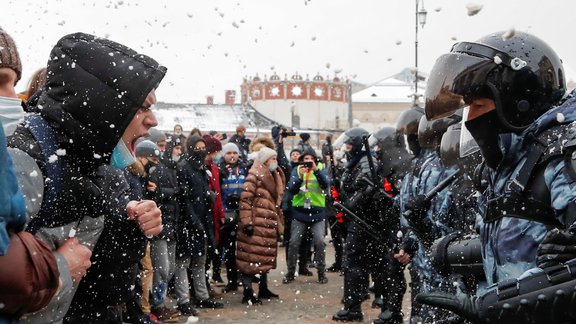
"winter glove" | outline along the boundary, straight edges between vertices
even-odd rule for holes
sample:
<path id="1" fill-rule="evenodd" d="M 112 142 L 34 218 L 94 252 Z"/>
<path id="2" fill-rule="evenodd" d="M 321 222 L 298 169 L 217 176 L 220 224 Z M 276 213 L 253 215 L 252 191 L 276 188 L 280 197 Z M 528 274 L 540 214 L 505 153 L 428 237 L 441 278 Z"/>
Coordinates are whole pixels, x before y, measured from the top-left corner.
<path id="1" fill-rule="evenodd" d="M 217 195 L 217 193 L 216 192 L 212 190 L 208 190 L 206 193 L 206 195 L 211 204 L 212 204 L 216 201 Z"/>
<path id="2" fill-rule="evenodd" d="M 416 296 L 416 301 L 419 303 L 441 308 L 449 310 L 460 316 L 461 316 L 472 322 L 478 322 L 480 319 L 480 303 L 478 297 L 465 294 L 458 294 L 454 295 L 446 293 L 439 292 L 437 293 L 421 293 Z"/>
<path id="3" fill-rule="evenodd" d="M 567 230 L 562 230 L 555 228 L 549 231 L 546 236 L 537 249 L 537 257 L 536 261 L 538 266 L 541 268 L 545 268 L 559 264 L 567 261 L 576 258 L 576 229 L 574 226 Z"/>
<path id="4" fill-rule="evenodd" d="M 243 232 L 248 236 L 252 236 L 254 233 L 254 229 L 253 225 L 248 225 L 243 228 Z"/>
<path id="5" fill-rule="evenodd" d="M 404 216 L 410 223 L 417 222 L 425 217 L 428 209 L 429 209 L 431 204 L 430 200 L 426 199 L 426 195 L 418 195 L 413 197 L 407 202 L 406 207 L 406 211 L 404 212 Z"/>

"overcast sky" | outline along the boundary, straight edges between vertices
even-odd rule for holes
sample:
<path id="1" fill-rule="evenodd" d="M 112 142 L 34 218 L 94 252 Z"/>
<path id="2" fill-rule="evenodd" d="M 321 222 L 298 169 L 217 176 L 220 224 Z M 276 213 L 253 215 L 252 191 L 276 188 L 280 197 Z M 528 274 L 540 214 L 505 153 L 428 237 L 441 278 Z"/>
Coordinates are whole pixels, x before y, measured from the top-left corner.
<path id="1" fill-rule="evenodd" d="M 222 0 L 118 0 L 114 1 L 52 0 L 3 0 L 0 25 L 14 37 L 21 53 L 24 69 L 18 89 L 23 90 L 31 74 L 37 69 L 45 65 L 52 46 L 65 34 L 81 31 L 112 39 L 153 57 L 168 68 L 168 72 L 157 93 L 159 101 L 174 102 L 205 102 L 205 95 L 215 95 L 215 103 L 223 103 L 225 89 L 239 90 L 243 77 L 276 73 L 282 77 L 298 73 L 312 77 L 317 74 L 351 78 L 362 83 L 370 84 L 395 74 L 407 67 L 414 67 L 415 0 Z M 492 32 L 511 28 L 532 33 L 546 41 L 562 57 L 569 78 L 576 79 L 576 43 L 572 29 L 576 5 L 575 0 L 479 0 L 470 2 L 455 0 L 425 0 L 424 7 L 428 12 L 426 27 L 419 30 L 419 69 L 428 73 L 438 56 L 450 50 L 453 43 L 466 40 L 472 41 Z M 467 8 L 469 4 L 483 7 L 479 13 L 469 17 Z"/>

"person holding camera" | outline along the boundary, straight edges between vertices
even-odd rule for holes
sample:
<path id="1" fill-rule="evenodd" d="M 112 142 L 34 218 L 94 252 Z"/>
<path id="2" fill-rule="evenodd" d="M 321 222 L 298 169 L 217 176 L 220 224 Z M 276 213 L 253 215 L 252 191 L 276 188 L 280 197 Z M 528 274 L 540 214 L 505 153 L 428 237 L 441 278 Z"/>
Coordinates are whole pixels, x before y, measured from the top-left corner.
<path id="1" fill-rule="evenodd" d="M 242 190 L 248 171 L 245 165 L 240 159 L 240 151 L 235 143 L 226 143 L 222 149 L 223 159 L 219 166 L 222 200 L 225 212 L 225 222 L 220 231 L 220 253 L 223 255 L 226 267 L 228 282 L 224 289 L 224 292 L 236 291 L 238 288 L 238 270 L 236 266 L 235 249 L 236 251 L 236 233 L 239 211 L 239 203 Z"/>
<path id="2" fill-rule="evenodd" d="M 330 182 L 328 175 L 322 163 L 316 163 L 317 160 L 316 153 L 310 149 L 303 152 L 300 158 L 300 165 L 293 169 L 288 185 L 288 191 L 294 195 L 292 199 L 292 217 L 290 241 L 288 252 L 288 271 L 282 283 L 289 283 L 295 280 L 296 263 L 300 246 L 305 235 L 306 228 L 310 228 L 313 238 L 315 262 L 318 273 L 318 282 L 325 285 L 328 281 L 325 275 L 325 245 L 324 241 L 325 229 L 326 190 L 329 188 Z"/>
<path id="3" fill-rule="evenodd" d="M 285 187 L 285 175 L 278 166 L 276 151 L 267 147 L 262 147 L 258 152 L 253 164 L 248 173 L 240 198 L 240 215 L 237 236 L 236 264 L 243 276 L 244 296 L 241 302 L 253 305 L 262 303 L 260 299 L 278 298 L 278 295 L 270 291 L 267 284 L 267 274 L 271 269 L 275 269 L 277 261 L 278 238 L 283 232 L 283 215 L 280 207 Z M 253 295 L 252 280 L 255 275 L 260 275 L 258 299 Z"/>

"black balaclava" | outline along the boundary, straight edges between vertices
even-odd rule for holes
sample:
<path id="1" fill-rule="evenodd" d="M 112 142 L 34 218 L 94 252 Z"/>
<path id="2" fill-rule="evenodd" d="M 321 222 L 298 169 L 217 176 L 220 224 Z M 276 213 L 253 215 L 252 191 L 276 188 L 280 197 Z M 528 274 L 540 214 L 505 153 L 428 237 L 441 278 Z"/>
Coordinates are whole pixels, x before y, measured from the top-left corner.
<path id="1" fill-rule="evenodd" d="M 409 134 L 408 136 L 407 134 L 407 139 L 408 147 L 414 156 L 418 156 L 420 154 L 421 148 L 421 147 L 418 140 L 418 134 Z"/>
<path id="2" fill-rule="evenodd" d="M 503 157 L 503 155 L 499 143 L 499 134 L 503 132 L 503 128 L 498 121 L 498 116 L 496 110 L 493 110 L 478 117 L 465 122 L 466 127 L 476 141 L 485 160 L 487 165 L 492 169 L 496 169 Z"/>
<path id="3" fill-rule="evenodd" d="M 191 162 L 198 167 L 204 165 L 204 161 L 207 155 L 207 151 L 205 149 L 200 151 L 195 151 L 194 148 L 196 144 L 196 143 L 200 141 L 205 142 L 200 136 L 193 136 L 188 139 L 187 144 L 187 160 Z"/>

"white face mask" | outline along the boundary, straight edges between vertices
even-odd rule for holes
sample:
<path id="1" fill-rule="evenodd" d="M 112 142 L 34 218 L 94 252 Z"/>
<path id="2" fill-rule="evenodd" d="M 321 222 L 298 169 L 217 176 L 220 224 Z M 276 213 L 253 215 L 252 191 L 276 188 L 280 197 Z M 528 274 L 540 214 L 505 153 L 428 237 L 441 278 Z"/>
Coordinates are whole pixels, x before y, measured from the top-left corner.
<path id="1" fill-rule="evenodd" d="M 270 163 L 268 167 L 271 172 L 275 171 L 277 169 L 278 165 L 277 163 Z"/>
<path id="2" fill-rule="evenodd" d="M 179 155 L 172 155 L 172 159 L 174 162 L 178 162 L 179 161 L 181 156 Z"/>
<path id="3" fill-rule="evenodd" d="M 21 100 L 18 98 L 0 97 L 0 119 L 6 136 L 12 135 L 17 126 L 23 118 L 25 114 L 21 104 Z"/>
<path id="4" fill-rule="evenodd" d="M 137 161 L 136 157 L 129 150 L 122 139 L 120 140 L 114 149 L 111 159 L 110 165 L 117 169 L 123 169 L 129 166 Z"/>

